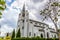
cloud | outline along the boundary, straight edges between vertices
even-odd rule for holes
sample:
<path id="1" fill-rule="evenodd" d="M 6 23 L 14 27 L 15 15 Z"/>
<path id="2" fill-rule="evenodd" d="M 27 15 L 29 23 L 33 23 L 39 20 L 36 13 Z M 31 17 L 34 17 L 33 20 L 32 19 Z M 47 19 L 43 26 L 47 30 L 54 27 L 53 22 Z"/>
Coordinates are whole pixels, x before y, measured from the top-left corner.
<path id="1" fill-rule="evenodd" d="M 17 26 L 17 22 L 18 16 L 19 11 L 11 6 L 8 6 L 8 4 L 5 6 L 7 6 L 6 10 L 4 10 L 2 17 L 0 20 L 0 24 L 2 28 L 1 29 L 2 34 L 0 36 L 5 36 L 6 32 L 11 32 L 13 29 L 14 28 Z"/>
<path id="2" fill-rule="evenodd" d="M 43 0 L 31 0 L 36 3 L 45 1 Z"/>
<path id="3" fill-rule="evenodd" d="M 10 5 L 16 0 L 5 0 L 8 6 L 12 6 Z"/>
<path id="4" fill-rule="evenodd" d="M 16 27 L 18 16 L 18 11 L 17 10 L 10 7 L 10 9 L 9 7 L 7 11 L 6 9 L 3 14 L 2 18 L 4 18 L 4 21 L 3 19 L 2 24 L 8 24 L 8 25 Z"/>
<path id="5" fill-rule="evenodd" d="M 7 25 L 7 24 L 3 24 L 5 25 L 2 25 L 0 31 L 1 31 L 1 35 L 0 36 L 5 36 L 7 32 L 8 33 L 11 33 L 13 29 L 13 28 Z"/>
<path id="6" fill-rule="evenodd" d="M 34 1 L 34 0 L 29 0 L 27 1 L 27 0 L 16 0 L 16 1 L 14 1 L 11 5 L 11 6 L 8 6 L 8 10 L 7 11 L 5 11 L 5 14 L 3 14 L 4 15 L 4 18 L 7 18 L 5 20 L 6 20 L 5 23 L 6 23 L 7 20 L 7 24 L 10 24 L 13 23 L 13 27 L 14 25 L 16 26 L 15 23 L 17 23 L 16 20 L 19 20 L 17 18 L 18 17 L 18 13 L 21 12 L 24 2 L 26 6 L 26 8 L 29 11 L 29 14 L 30 14 L 30 18 L 35 19 L 35 20 L 40 20 L 42 17 L 39 15 L 39 10 L 43 9 L 44 6 L 44 7 L 47 1 L 46 0 L 43 0 L 43 1 L 39 0 L 38 1 L 37 0 Z M 13 20 L 15 20 L 14 22 Z M 8 16 L 10 16 L 8 17 Z M 37 1 L 37 2 L 36 1 Z M 41 2 L 40 2 L 41 1 Z M 35 2 L 36 2 L 36 3 Z"/>
<path id="7" fill-rule="evenodd" d="M 2 33 L 11 32 L 13 28 L 17 27 L 18 15 L 21 11 L 24 3 L 26 4 L 26 8 L 29 12 L 30 15 L 29 15 L 31 19 L 38 20 L 40 21 L 42 17 L 39 15 L 39 10 L 44 9 L 45 3 L 46 5 L 47 0 L 34 0 L 36 1 L 32 0 L 14 0 L 16 1 L 12 0 L 6 0 L 7 4 L 6 3 L 7 8 L 6 9 L 3 13 L 3 15 L 0 21 L 0 22 L 2 26 L 2 30 L 1 28 L 2 32 Z"/>

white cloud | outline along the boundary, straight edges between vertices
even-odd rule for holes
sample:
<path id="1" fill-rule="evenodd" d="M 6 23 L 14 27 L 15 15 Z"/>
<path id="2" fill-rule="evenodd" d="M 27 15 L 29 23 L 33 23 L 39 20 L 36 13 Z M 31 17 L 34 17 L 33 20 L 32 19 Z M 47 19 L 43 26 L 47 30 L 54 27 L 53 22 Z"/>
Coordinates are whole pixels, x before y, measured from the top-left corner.
<path id="1" fill-rule="evenodd" d="M 39 14 L 39 13 L 37 13 L 37 10 L 39 12 L 38 10 L 40 10 L 43 9 L 47 1 L 49 1 L 47 0 L 47 1 L 45 0 L 42 1 L 42 2 L 37 2 L 37 3 L 34 3 L 34 1 L 31 0 L 16 0 L 15 2 L 12 3 L 12 5 L 11 5 L 10 10 L 11 10 L 11 8 L 16 8 L 19 9 L 18 12 L 20 12 L 20 9 L 22 9 L 23 5 L 25 3 L 28 10 L 29 10 L 30 18 L 32 18 L 33 19 L 34 18 L 35 20 L 38 20 L 39 19 L 38 16 L 36 14 Z M 9 11 L 8 13 L 10 13 Z M 19 9 L 19 8 L 21 8 Z M 13 11 L 13 10 L 12 10 Z"/>
<path id="2" fill-rule="evenodd" d="M 9 26 L 6 24 L 4 25 L 2 25 L 0 31 L 1 31 L 1 35 L 0 36 L 5 36 L 7 32 L 8 33 L 11 33 L 13 29 L 13 28 Z"/>
<path id="3" fill-rule="evenodd" d="M 17 24 L 17 20 L 19 11 L 16 9 L 15 10 L 12 6 L 8 6 L 7 4 L 7 8 L 3 13 L 1 20 L 0 18 L 0 23 L 2 28 L 1 29 L 2 34 L 0 36 L 5 36 L 6 32 L 10 32 L 14 29 L 12 28 L 15 28 Z"/>
<path id="4" fill-rule="evenodd" d="M 39 20 L 39 16 L 36 16 L 40 14 L 38 12 L 40 11 L 37 11 L 43 9 L 43 8 L 45 5 L 47 1 L 46 0 L 42 2 L 39 2 L 35 3 L 31 0 L 17 0 L 15 1 L 10 5 L 12 6 L 8 6 L 6 3 L 7 7 L 7 11 L 6 9 L 3 13 L 2 19 L 0 20 L 0 24 L 1 22 L 3 26 L 2 27 L 2 35 L 7 32 L 9 32 L 7 31 L 11 32 L 13 28 L 11 27 L 16 27 L 18 18 L 18 14 L 19 14 L 22 8 L 24 3 L 26 4 L 26 8 L 29 10 L 30 18 L 34 19 L 33 18 L 35 19 L 33 20 Z M 6 0 L 10 2 L 12 1 L 10 0 Z M 10 24 L 14 25 L 16 26 L 11 26 Z M 5 23 L 5 24 L 4 25 L 4 23 Z M 51 23 L 50 22 L 50 24 L 51 24 Z"/>
<path id="5" fill-rule="evenodd" d="M 11 5 L 11 7 L 15 7 L 18 8 L 18 4 L 15 0 Z"/>

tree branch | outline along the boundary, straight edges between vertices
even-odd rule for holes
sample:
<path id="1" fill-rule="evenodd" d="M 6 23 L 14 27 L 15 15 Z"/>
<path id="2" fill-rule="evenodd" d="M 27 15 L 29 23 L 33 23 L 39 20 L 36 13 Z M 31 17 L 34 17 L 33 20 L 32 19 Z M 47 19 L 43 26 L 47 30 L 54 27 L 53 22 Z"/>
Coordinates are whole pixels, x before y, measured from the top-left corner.
<path id="1" fill-rule="evenodd" d="M 57 34 L 58 32 L 57 22 L 56 24 L 50 15 L 49 17 L 55 26 L 56 28 Z"/>

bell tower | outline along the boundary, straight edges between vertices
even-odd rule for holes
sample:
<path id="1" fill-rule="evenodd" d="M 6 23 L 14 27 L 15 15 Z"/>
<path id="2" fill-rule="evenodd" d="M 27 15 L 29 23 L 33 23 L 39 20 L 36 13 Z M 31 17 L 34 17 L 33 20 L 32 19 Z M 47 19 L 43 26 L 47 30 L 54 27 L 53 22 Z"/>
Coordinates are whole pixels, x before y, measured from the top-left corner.
<path id="1" fill-rule="evenodd" d="M 19 29 L 20 28 L 22 38 L 23 37 L 27 37 L 28 33 L 27 29 L 28 30 L 29 30 L 28 26 L 29 24 L 29 20 L 28 22 L 29 17 L 29 13 L 28 12 L 25 8 L 25 4 L 24 3 L 21 13 L 19 14 L 18 23 L 17 22 L 18 26 L 17 28 Z"/>

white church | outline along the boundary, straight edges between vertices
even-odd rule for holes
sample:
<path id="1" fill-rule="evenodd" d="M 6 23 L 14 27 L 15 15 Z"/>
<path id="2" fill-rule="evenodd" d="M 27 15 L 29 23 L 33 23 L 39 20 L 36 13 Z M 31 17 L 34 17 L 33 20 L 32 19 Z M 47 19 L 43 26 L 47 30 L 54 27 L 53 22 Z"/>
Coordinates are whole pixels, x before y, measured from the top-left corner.
<path id="1" fill-rule="evenodd" d="M 25 5 L 24 5 L 20 14 L 19 15 L 18 22 L 17 26 L 18 24 L 17 28 L 16 33 L 19 28 L 20 28 L 21 33 L 21 37 L 35 37 L 39 36 L 41 38 L 58 38 L 57 33 L 55 30 L 56 29 L 50 28 L 49 29 L 49 25 L 45 23 L 39 21 L 33 20 L 29 18 L 29 14 L 28 10 L 25 9 Z"/>

